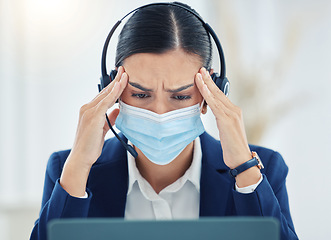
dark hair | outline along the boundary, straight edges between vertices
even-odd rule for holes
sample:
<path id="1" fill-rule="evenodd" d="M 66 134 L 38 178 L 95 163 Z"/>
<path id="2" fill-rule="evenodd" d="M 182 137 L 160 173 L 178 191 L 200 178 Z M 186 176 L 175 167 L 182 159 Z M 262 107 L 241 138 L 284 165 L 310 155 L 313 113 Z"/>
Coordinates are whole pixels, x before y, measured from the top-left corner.
<path id="1" fill-rule="evenodd" d="M 137 53 L 162 53 L 179 48 L 190 54 L 197 54 L 201 59 L 203 66 L 210 70 L 212 55 L 212 47 L 209 35 L 199 19 L 191 13 L 181 7 L 170 5 L 154 5 L 139 10 L 132 15 L 126 23 L 120 33 L 116 53 L 115 65 L 117 67 L 121 66 L 126 58 Z M 177 5 L 181 5 L 194 11 L 186 4 L 175 2 Z"/>

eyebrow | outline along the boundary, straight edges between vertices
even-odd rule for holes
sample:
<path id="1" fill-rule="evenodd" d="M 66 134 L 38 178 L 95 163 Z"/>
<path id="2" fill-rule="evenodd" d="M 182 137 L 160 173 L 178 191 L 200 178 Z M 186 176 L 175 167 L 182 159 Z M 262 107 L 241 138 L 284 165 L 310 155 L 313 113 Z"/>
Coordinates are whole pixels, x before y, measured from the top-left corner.
<path id="1" fill-rule="evenodd" d="M 190 84 L 180 87 L 176 89 L 166 89 L 167 92 L 176 93 L 184 90 L 193 86 L 195 85 L 193 84 L 194 83 Z M 154 91 L 153 90 L 153 89 L 146 88 L 137 83 L 133 82 L 129 82 L 130 85 L 143 91 L 150 92 Z"/>
<path id="2" fill-rule="evenodd" d="M 176 89 L 166 89 L 167 92 L 176 93 L 184 90 L 193 86 L 194 86 L 193 82 L 192 84 L 190 84 L 180 87 Z"/>
<path id="3" fill-rule="evenodd" d="M 143 91 L 150 92 L 154 90 L 150 89 L 144 87 L 137 83 L 131 82 L 129 82 L 130 85 Z"/>

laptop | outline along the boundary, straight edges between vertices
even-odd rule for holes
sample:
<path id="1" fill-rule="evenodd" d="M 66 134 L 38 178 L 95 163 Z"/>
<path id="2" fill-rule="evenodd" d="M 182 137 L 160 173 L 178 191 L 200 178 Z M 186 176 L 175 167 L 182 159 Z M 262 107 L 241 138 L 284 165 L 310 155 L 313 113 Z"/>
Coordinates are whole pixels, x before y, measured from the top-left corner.
<path id="1" fill-rule="evenodd" d="M 187 239 L 192 240 L 211 240 L 215 239 L 234 240 L 280 240 L 280 227 L 277 219 L 266 217 L 233 217 L 211 218 L 201 218 L 197 220 L 165 220 L 151 221 L 141 220 L 137 221 L 111 218 L 97 218 L 75 219 L 58 219 L 50 221 L 48 225 L 48 240 L 130 240 L 183 240 Z"/>

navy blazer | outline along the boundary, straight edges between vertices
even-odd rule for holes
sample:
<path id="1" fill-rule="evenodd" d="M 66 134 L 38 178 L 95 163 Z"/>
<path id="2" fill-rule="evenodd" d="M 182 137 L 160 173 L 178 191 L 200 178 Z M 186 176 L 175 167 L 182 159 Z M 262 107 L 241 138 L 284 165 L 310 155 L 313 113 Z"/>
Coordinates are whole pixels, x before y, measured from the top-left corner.
<path id="1" fill-rule="evenodd" d="M 250 145 L 250 149 L 258 153 L 265 167 L 262 171 L 263 180 L 252 194 L 241 194 L 234 189 L 234 180 L 228 173 L 229 168 L 224 163 L 222 159 L 222 149 L 220 143 L 205 132 L 200 136 L 202 152 L 202 161 L 200 187 L 200 216 L 271 216 L 277 218 L 281 224 L 281 239 L 298 239 L 291 219 L 285 182 L 288 171 L 286 164 L 280 154 L 269 149 L 257 146 Z M 128 184 L 127 152 L 116 138 L 106 140 L 101 155 L 91 169 L 87 184 L 88 199 L 81 199 L 70 196 L 59 184 L 59 179 L 65 162 L 71 150 L 53 153 L 48 161 L 45 179 L 42 206 L 39 217 L 34 226 L 30 239 L 46 240 L 46 226 L 48 221 L 55 218 L 111 217 L 124 217 Z M 124 136 L 120 134 L 123 139 L 127 141 Z"/>

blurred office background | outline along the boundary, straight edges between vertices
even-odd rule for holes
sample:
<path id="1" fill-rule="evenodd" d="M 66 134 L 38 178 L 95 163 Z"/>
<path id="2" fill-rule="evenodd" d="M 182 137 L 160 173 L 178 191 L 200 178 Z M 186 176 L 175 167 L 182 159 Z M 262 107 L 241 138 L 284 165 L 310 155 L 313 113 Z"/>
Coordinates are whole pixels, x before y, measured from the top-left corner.
<path id="1" fill-rule="evenodd" d="M 293 220 L 300 239 L 330 239 L 331 233 L 328 222 L 331 211 L 330 197 L 331 167 L 330 153 L 331 145 L 331 31 L 331 2 L 326 0 L 188 0 L 181 0 L 197 10 L 218 34 L 224 49 L 227 67 L 227 75 L 231 82 L 230 99 L 243 109 L 249 141 L 277 150 L 282 154 L 290 169 L 287 183 Z M 122 0 L 99 0 L 95 1 L 79 0 L 0 0 L 0 147 L 0 240 L 28 239 L 39 212 L 46 164 L 51 153 L 58 150 L 70 148 L 74 140 L 79 108 L 97 94 L 97 84 L 99 80 L 101 51 L 106 35 L 114 23 L 131 9 L 152 1 Z M 218 137 L 211 111 L 203 118 L 207 131 Z M 112 68 L 116 42 L 116 36 L 111 43 L 107 67 Z M 214 67 L 218 69 L 218 59 L 216 54 Z"/>

